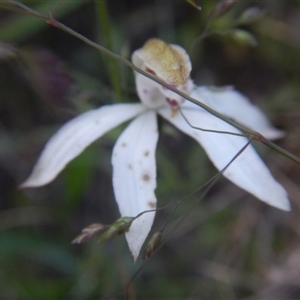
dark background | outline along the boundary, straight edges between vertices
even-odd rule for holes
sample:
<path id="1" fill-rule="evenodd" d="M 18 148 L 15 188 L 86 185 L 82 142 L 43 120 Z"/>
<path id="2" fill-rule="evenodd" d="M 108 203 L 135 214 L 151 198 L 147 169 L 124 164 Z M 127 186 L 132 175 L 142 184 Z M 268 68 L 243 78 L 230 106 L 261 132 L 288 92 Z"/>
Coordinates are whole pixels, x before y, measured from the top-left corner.
<path id="1" fill-rule="evenodd" d="M 3 8 L 4 1 L 0 1 L 0 244 L 0 299 L 100 299 L 110 296 L 115 299 L 199 299 L 300 299 L 300 212 L 299 165 L 259 144 L 257 149 L 274 175 L 287 188 L 293 207 L 292 212 L 286 213 L 266 205 L 222 178 L 203 199 L 201 191 L 184 201 L 171 220 L 169 228 L 178 225 L 164 237 L 162 247 L 149 261 L 133 263 L 123 236 L 101 245 L 96 239 L 81 245 L 71 245 L 71 241 L 86 226 L 94 222 L 111 223 L 119 217 L 112 190 L 110 156 L 115 141 L 124 126 L 111 131 L 92 145 L 69 165 L 51 184 L 41 188 L 21 190 L 17 188 L 29 175 L 45 143 L 62 124 L 86 110 L 117 101 L 137 102 L 132 71 L 122 64 L 114 62 L 118 72 L 111 72 L 108 58 L 92 47 L 35 17 Z M 282 147 L 300 157 L 300 111 L 299 107 L 300 87 L 300 1 L 240 1 L 225 14 L 211 21 L 205 38 L 198 38 L 205 30 L 218 1 L 200 1 L 201 12 L 184 0 L 168 1 L 107 1 L 107 12 L 99 13 L 101 5 L 95 1 L 79 1 L 21 1 L 40 12 L 48 13 L 54 9 L 53 16 L 82 35 L 105 46 L 109 45 L 105 36 L 111 36 L 111 50 L 129 60 L 132 51 L 141 47 L 150 37 L 159 37 L 167 42 L 181 45 L 189 52 L 193 65 L 192 77 L 198 85 L 232 85 L 247 96 L 267 114 L 275 126 L 286 131 L 286 137 L 276 142 Z M 174 202 L 194 190 L 216 173 L 202 149 L 193 141 L 162 120 L 157 155 L 158 187 L 156 192 L 159 206 Z M 152 232 L 160 229 L 173 212 L 171 207 L 158 213 Z M 253 7 L 258 19 L 246 24 L 239 21 L 243 12 Z M 107 30 L 103 25 L 103 14 L 110 20 Z M 123 289 L 132 279 L 132 286 Z M 242 32 L 244 39 L 235 37 Z M 112 80 L 116 80 L 117 86 L 112 85 Z"/>

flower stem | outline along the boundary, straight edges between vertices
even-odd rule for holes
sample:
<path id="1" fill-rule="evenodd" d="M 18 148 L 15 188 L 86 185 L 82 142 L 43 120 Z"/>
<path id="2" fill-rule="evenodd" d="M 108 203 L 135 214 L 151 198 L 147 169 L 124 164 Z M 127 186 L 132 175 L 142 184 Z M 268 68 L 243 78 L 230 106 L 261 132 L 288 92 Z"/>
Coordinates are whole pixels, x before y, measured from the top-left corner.
<path id="1" fill-rule="evenodd" d="M 99 21 L 104 40 L 104 43 L 107 49 L 112 50 L 113 50 L 113 44 L 111 30 L 108 13 L 106 0 L 102 0 L 104 1 L 96 1 L 96 7 Z M 122 91 L 121 84 L 120 73 L 118 69 L 118 66 L 115 59 L 109 58 L 107 63 L 108 63 L 109 72 L 112 85 L 114 89 L 117 102 L 121 102 L 123 97 L 122 96 Z"/>
<path id="2" fill-rule="evenodd" d="M 263 143 L 267 146 L 285 156 L 300 165 L 300 159 L 282 148 L 269 141 L 260 134 L 241 125 L 224 116 L 201 102 L 193 98 L 181 91 L 166 83 L 159 78 L 139 68 L 126 59 L 125 59 L 104 47 L 92 41 L 56 20 L 52 15 L 45 15 L 41 14 L 30 8 L 25 5 L 13 0 L 5 0 L 4 4 L 0 3 L 1 7 L 12 9 L 18 8 L 27 13 L 32 15 L 43 19 L 49 24 L 62 30 L 79 39 L 85 43 L 100 51 L 105 54 L 114 59 L 121 62 L 132 69 L 165 87 L 184 98 L 184 99 L 188 100 L 204 109 L 216 117 L 233 126 L 238 129 L 245 134 L 248 138 L 259 141 Z"/>

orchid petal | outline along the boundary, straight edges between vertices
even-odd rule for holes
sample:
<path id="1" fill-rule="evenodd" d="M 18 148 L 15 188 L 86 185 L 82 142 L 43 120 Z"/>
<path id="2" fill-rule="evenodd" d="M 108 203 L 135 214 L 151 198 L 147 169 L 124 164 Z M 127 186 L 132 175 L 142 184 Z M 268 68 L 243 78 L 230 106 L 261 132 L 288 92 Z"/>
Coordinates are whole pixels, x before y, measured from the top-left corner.
<path id="1" fill-rule="evenodd" d="M 118 204 L 121 216 L 136 217 L 139 213 L 156 208 L 156 197 L 154 193 L 156 186 L 156 174 L 155 151 L 158 138 L 158 133 L 156 115 L 155 111 L 150 111 L 141 115 L 131 122 L 127 128 L 123 132 L 114 146 L 112 159 L 113 169 L 113 184 L 116 200 Z M 151 229 L 156 212 L 148 212 L 135 219 L 126 235 L 128 244 L 135 261 L 138 256 L 143 243 Z"/>
<path id="2" fill-rule="evenodd" d="M 264 136 L 269 139 L 275 139 L 280 138 L 284 136 L 284 132 L 273 127 L 267 118 L 259 108 L 251 103 L 247 98 L 235 90 L 231 87 L 219 88 L 198 87 L 191 93 L 191 97 L 196 99 L 207 105 L 218 112 L 226 116 L 231 118 L 241 124 L 247 127 L 260 133 Z"/>
<path id="3" fill-rule="evenodd" d="M 226 177 L 238 186 L 242 188 L 268 204 L 286 211 L 290 210 L 290 206 L 287 194 L 285 190 L 273 177 L 252 146 L 250 144 L 235 160 L 226 170 L 223 174 Z M 218 170 L 222 170 L 242 148 L 246 145 L 247 141 L 244 137 L 212 132 L 205 132 L 191 127 L 178 112 L 174 117 L 168 108 L 162 108 L 158 112 L 170 122 L 183 132 L 195 139 L 204 149 L 211 160 Z M 182 107 L 183 113 L 192 125 L 200 128 L 239 133 L 237 129 L 194 105 L 189 104 Z"/>
<path id="4" fill-rule="evenodd" d="M 26 181 L 20 187 L 35 187 L 44 185 L 52 181 L 57 175 L 66 165 L 69 162 L 77 156 L 88 146 L 94 141 L 103 135 L 108 131 L 129 119 L 144 111 L 145 107 L 140 104 L 117 104 L 113 105 L 108 105 L 82 114 L 66 124 L 48 141 L 32 173 Z"/>
<path id="5" fill-rule="evenodd" d="M 139 98 L 144 105 L 150 108 L 154 109 L 162 106 L 165 105 L 166 101 L 164 95 L 161 93 L 159 84 L 141 74 L 136 74 L 136 86 Z"/>

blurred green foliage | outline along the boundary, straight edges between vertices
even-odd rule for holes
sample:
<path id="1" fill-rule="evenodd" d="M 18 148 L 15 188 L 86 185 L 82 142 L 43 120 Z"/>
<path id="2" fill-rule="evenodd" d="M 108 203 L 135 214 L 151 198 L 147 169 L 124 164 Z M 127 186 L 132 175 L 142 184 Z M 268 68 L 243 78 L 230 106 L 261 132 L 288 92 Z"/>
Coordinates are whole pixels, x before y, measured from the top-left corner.
<path id="1" fill-rule="evenodd" d="M 2 0 L 0 6 L 0 183 L 1 190 L 0 210 L 0 299 L 97 299 L 101 298 L 130 299 L 274 299 L 273 294 L 285 299 L 300 299 L 299 188 L 300 167 L 280 155 L 262 147 L 258 147 L 274 174 L 286 187 L 293 203 L 293 211 L 288 214 L 265 205 L 223 179 L 219 180 L 203 199 L 201 191 L 190 197 L 180 205 L 165 232 L 158 252 L 146 262 L 133 263 L 123 236 L 99 245 L 96 239 L 81 245 L 71 245 L 71 241 L 85 227 L 92 223 L 112 224 L 119 216 L 112 191 L 110 157 L 113 144 L 124 126 L 109 132 L 70 164 L 53 183 L 39 189 L 21 190 L 17 187 L 29 174 L 45 142 L 66 121 L 88 109 L 119 100 L 137 102 L 132 71 L 118 63 L 112 66 L 102 54 L 35 17 L 18 11 L 7 10 L 7 2 Z M 287 136 L 278 144 L 300 157 L 300 111 L 299 107 L 300 87 L 300 6 L 299 1 L 240 1 L 223 14 L 216 10 L 218 1 L 198 1 L 202 7 L 198 10 L 185 0 L 169 1 L 106 1 L 107 10 L 99 12 L 104 6 L 94 1 L 50 1 L 20 1 L 42 13 L 49 13 L 71 28 L 111 49 L 126 58 L 149 38 L 158 37 L 168 42 L 182 45 L 189 51 L 193 64 L 192 76 L 197 84 L 210 85 L 234 85 L 267 112 L 275 125 L 287 131 Z M 157 150 L 158 172 L 157 196 L 159 207 L 177 201 L 207 181 L 216 171 L 197 144 L 161 120 L 161 135 Z M 173 212 L 171 207 L 157 213 L 153 233 L 160 229 Z"/>

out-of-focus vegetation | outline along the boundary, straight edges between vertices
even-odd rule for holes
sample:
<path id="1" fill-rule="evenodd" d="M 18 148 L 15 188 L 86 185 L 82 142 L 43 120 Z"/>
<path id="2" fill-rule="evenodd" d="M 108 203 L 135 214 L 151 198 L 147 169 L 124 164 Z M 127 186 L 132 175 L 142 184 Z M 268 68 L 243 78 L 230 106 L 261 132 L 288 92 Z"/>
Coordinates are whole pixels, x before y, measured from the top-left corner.
<path id="1" fill-rule="evenodd" d="M 0 0 L 0 7 L 0 210 L 0 299 L 100 299 L 105 297 L 139 299 L 300 299 L 300 189 L 299 185 L 300 167 L 286 158 L 263 147 L 257 147 L 274 175 L 287 188 L 293 207 L 292 213 L 285 213 L 260 202 L 224 179 L 219 180 L 202 200 L 201 191 L 184 201 L 171 221 L 171 225 L 184 216 L 183 221 L 163 238 L 162 246 L 149 261 L 133 263 L 123 236 L 99 245 L 96 239 L 81 245 L 70 245 L 73 238 L 85 227 L 92 223 L 111 223 L 119 217 L 112 190 L 110 157 L 113 144 L 122 128 L 111 131 L 91 146 L 68 166 L 52 183 L 42 188 L 21 190 L 17 188 L 29 174 L 46 141 L 66 121 L 86 110 L 108 103 L 137 101 L 132 71 L 123 65 L 112 61 L 84 43 L 33 16 L 6 9 L 6 1 Z M 182 45 L 189 51 L 193 64 L 192 76 L 198 85 L 233 85 L 252 99 L 253 103 L 263 108 L 275 125 L 287 132 L 286 136 L 277 144 L 300 157 L 300 1 L 238 1 L 228 12 L 209 22 L 209 18 L 218 1 L 198 1 L 201 6 L 200 11 L 184 0 L 170 1 L 107 1 L 105 5 L 96 1 L 20 1 L 42 13 L 52 12 L 54 17 L 76 31 L 127 58 L 149 38 L 158 37 L 168 42 Z M 197 144 L 162 121 L 157 154 L 158 168 L 158 183 L 157 194 L 159 206 L 174 202 L 194 190 L 217 172 Z M 159 230 L 171 213 L 171 208 L 158 212 L 153 232 Z"/>

